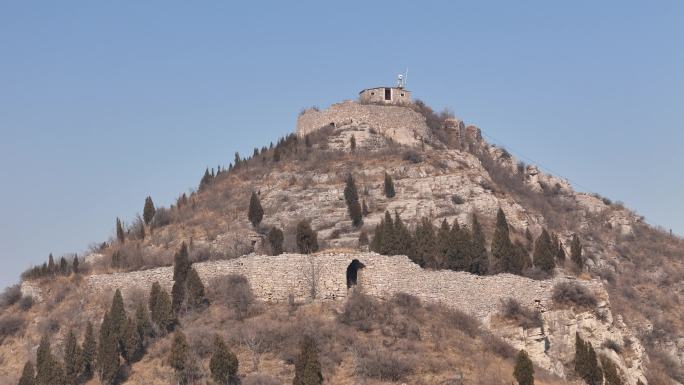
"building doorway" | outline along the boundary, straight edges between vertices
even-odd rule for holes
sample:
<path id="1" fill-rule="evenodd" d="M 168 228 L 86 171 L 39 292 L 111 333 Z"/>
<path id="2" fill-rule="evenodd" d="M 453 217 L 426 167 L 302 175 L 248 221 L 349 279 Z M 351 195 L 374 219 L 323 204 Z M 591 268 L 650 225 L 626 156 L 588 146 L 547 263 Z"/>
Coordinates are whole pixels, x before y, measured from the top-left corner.
<path id="1" fill-rule="evenodd" d="M 348 266 L 346 270 L 346 275 L 347 287 L 348 289 L 357 284 L 358 275 L 358 271 L 366 266 L 357 259 L 354 259 Z"/>
<path id="2" fill-rule="evenodd" d="M 385 98 L 383 98 L 387 101 L 391 101 L 391 88 L 385 88 Z"/>

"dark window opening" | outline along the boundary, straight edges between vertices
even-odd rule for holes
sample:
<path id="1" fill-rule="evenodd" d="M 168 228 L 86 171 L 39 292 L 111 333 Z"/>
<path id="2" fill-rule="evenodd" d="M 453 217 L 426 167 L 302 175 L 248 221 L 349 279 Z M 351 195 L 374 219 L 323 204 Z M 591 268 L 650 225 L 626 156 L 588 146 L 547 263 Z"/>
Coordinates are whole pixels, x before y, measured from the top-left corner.
<path id="1" fill-rule="evenodd" d="M 391 101 L 391 89 L 389 88 L 385 88 L 385 100 L 389 101 L 390 99 Z"/>
<path id="2" fill-rule="evenodd" d="M 404 93 L 401 93 L 402 98 L 404 95 Z"/>
<path id="3" fill-rule="evenodd" d="M 358 270 L 363 268 L 366 266 L 357 259 L 354 259 L 348 266 L 346 271 L 346 275 L 347 287 L 348 289 L 357 284 Z"/>
<path id="4" fill-rule="evenodd" d="M 370 93 L 372 97 L 373 96 L 376 94 L 373 92 Z"/>

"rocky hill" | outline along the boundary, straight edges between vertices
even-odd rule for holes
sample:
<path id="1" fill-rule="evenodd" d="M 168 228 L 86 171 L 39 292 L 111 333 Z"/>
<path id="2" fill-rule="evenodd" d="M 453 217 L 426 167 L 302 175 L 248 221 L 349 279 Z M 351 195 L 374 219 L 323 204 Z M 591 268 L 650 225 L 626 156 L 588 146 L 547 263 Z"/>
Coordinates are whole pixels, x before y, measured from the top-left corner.
<path id="1" fill-rule="evenodd" d="M 598 196 L 574 191 L 568 182 L 517 161 L 510 153 L 483 140 L 479 129 L 445 113 L 437 114 L 423 104 L 385 106 L 343 102 L 324 110 L 308 109 L 299 116 L 297 132 L 245 158 L 238 156 L 229 167 L 206 172 L 196 193 L 181 196 L 173 207 L 159 208 L 149 224 L 138 218 L 84 259 L 78 274 L 30 271 L 22 283 L 22 297 L 34 299 L 31 307 L 26 299 L 5 302 L 2 318 L 1 376 L 15 384 L 25 361 L 34 358 L 41 335 L 50 335 L 58 355 L 63 355 L 63 341 L 69 329 L 82 333 L 88 320 L 98 327 L 116 289 L 122 289 L 130 315 L 155 281 L 172 292 L 174 256 L 184 241 L 210 299 L 208 309 L 180 313 L 180 327 L 189 337 L 197 368 L 196 383 L 209 383 L 207 338 L 214 330 L 224 336 L 239 356 L 241 377 L 245 383 L 291 383 L 294 341 L 278 335 L 317 334 L 325 383 L 413 383 L 417 384 L 510 383 L 514 350 L 525 349 L 536 365 L 538 383 L 582 382 L 575 371 L 575 336 L 578 332 L 603 357 L 613 363 L 625 385 L 684 383 L 684 241 L 646 224 L 642 218 L 620 204 Z M 531 251 L 542 230 L 556 234 L 563 254 L 570 256 L 573 236 L 582 241 L 582 267 L 567 259 L 558 259 L 552 272 L 544 273 L 530 264 L 518 276 L 491 269 L 488 276 L 418 265 L 405 256 L 370 253 L 363 235 L 371 238 L 388 213 L 401 219 L 409 230 L 417 227 L 424 218 L 438 228 L 443 221 L 471 230 L 474 213 L 479 219 L 489 249 L 500 209 L 506 216 L 511 239 Z M 172 337 L 168 335 L 147 340 L 145 358 L 125 366 L 124 383 L 167 383 L 176 379 L 165 361 Z M 221 288 L 237 274 L 245 277 L 255 300 L 246 316 L 239 316 Z M 316 233 L 321 251 L 310 256 L 297 254 L 296 227 L 304 219 Z M 352 175 L 365 209 L 360 227 L 353 224 L 345 200 L 345 181 Z M 284 231 L 283 254 L 275 256 L 268 236 L 272 227 Z M 264 217 L 254 226 L 247 215 L 252 193 L 257 195 Z M 351 289 L 346 273 L 354 259 L 363 264 Z M 387 176 L 392 178 L 395 195 L 389 198 L 384 190 Z M 582 303 L 567 292 L 579 293 L 590 299 Z M 261 349 L 254 348 L 255 338 L 264 343 Z M 257 351 L 260 361 L 250 367 Z M 384 363 L 379 356 L 395 358 Z M 373 308 L 387 316 L 374 315 Z"/>

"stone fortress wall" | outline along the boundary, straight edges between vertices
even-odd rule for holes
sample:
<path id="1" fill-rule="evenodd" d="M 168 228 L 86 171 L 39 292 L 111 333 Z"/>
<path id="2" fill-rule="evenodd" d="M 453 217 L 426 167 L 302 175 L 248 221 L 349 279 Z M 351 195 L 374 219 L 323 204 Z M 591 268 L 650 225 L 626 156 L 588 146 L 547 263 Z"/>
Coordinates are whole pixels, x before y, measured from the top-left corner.
<path id="1" fill-rule="evenodd" d="M 286 301 L 291 293 L 299 301 L 308 300 L 310 281 L 308 277 L 313 269 L 318 272 L 318 299 L 331 300 L 344 299 L 348 294 L 346 272 L 348 267 L 355 258 L 366 266 L 358 271 L 358 284 L 367 294 L 380 298 L 388 298 L 399 292 L 411 294 L 428 302 L 440 302 L 447 306 L 458 309 L 484 320 L 498 311 L 501 300 L 510 297 L 517 299 L 523 305 L 544 310 L 550 307 L 552 288 L 557 282 L 570 279 L 561 277 L 540 281 L 509 274 L 501 274 L 494 276 L 478 276 L 467 273 L 447 270 L 436 271 L 423 269 L 404 256 L 385 256 L 374 253 L 334 253 L 324 252 L 313 255 L 285 254 L 277 256 L 249 255 L 237 259 L 203 262 L 193 264 L 206 286 L 212 279 L 233 274 L 241 274 L 247 278 L 256 298 L 269 302 Z M 173 267 L 163 267 L 154 269 L 124 273 L 93 275 L 88 278 L 89 289 L 93 291 L 113 290 L 119 288 L 124 292 L 136 288 L 148 291 L 153 282 L 157 281 L 170 292 L 172 284 Z M 597 292 L 604 292 L 600 283 L 593 281 L 577 281 Z"/>
<path id="2" fill-rule="evenodd" d="M 337 103 L 324 110 L 310 109 L 305 110 L 297 119 L 297 135 L 302 137 L 325 126 L 334 125 L 335 127 L 354 126 L 364 129 L 372 129 L 400 144 L 413 146 L 420 145 L 422 141 L 431 142 L 431 135 L 424 116 L 408 107 L 391 105 L 362 104 L 352 101 Z"/>

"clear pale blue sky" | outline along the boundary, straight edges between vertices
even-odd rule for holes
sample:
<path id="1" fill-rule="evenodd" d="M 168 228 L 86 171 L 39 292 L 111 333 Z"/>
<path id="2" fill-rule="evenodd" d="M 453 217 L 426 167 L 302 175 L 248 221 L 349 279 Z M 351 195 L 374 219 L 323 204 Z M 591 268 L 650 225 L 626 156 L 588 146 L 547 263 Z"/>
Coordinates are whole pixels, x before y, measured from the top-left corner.
<path id="1" fill-rule="evenodd" d="M 187 2 L 3 1 L 0 5 L 0 256 L 0 288 L 17 280 L 19 272 L 53 254 L 82 251 L 92 242 L 106 240 L 113 232 L 115 216 L 132 219 L 149 193 L 157 204 L 169 205 L 178 194 L 196 185 L 205 167 L 229 163 L 235 151 L 246 153 L 294 130 L 296 115 L 302 107 L 353 98 L 362 87 L 393 84 L 396 74 L 409 67 L 408 85 L 415 95 L 438 109 L 448 107 L 468 123 L 476 124 L 491 136 L 588 189 L 623 202 L 655 223 L 684 234 L 682 157 L 684 98 L 684 7 L 680 1 L 648 2 L 544 1 L 459 3 L 455 2 L 288 2 Z"/>

